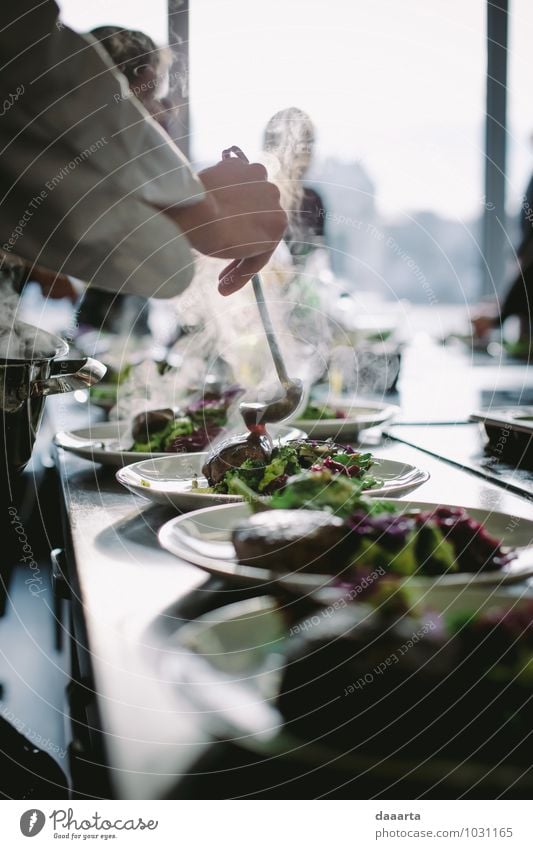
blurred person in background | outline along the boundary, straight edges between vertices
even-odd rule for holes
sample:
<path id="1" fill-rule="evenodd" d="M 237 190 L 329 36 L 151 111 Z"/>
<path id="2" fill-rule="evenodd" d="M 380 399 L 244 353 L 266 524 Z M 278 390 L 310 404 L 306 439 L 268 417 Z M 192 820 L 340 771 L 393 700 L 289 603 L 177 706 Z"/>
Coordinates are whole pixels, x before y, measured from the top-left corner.
<path id="1" fill-rule="evenodd" d="M 263 134 L 263 146 L 269 171 L 280 190 L 282 207 L 287 211 L 289 223 L 284 236 L 284 243 L 278 248 L 275 257 L 280 267 L 278 274 L 285 280 L 285 301 L 288 312 L 287 325 L 300 346 L 301 358 L 307 361 L 307 369 L 300 376 L 307 381 L 314 381 L 320 377 L 328 358 L 331 335 L 328 322 L 329 302 L 321 277 L 330 270 L 329 256 L 325 243 L 325 229 L 326 213 L 321 196 L 305 182 L 312 162 L 315 143 L 315 130 L 310 116 L 300 108 L 293 106 L 279 111 L 269 119 Z M 269 268 L 275 271 L 273 262 Z"/>
<path id="2" fill-rule="evenodd" d="M 472 325 L 475 338 L 481 341 L 490 341 L 490 336 L 493 330 L 501 327 L 508 318 L 515 317 L 519 320 L 518 338 L 511 350 L 518 354 L 529 354 L 532 348 L 531 333 L 533 310 L 533 175 L 529 182 L 522 200 L 519 217 L 520 242 L 516 252 L 518 272 L 505 294 L 500 310 L 497 302 L 493 300 L 480 303 L 474 310 Z"/>
<path id="3" fill-rule="evenodd" d="M 289 107 L 278 112 L 271 117 L 265 128 L 263 138 L 263 151 L 275 161 L 273 167 L 276 171 L 276 180 L 281 191 L 283 208 L 289 213 L 289 223 L 284 238 L 294 259 L 304 258 L 314 247 L 323 245 L 326 213 L 322 199 L 314 189 L 305 185 L 304 181 L 311 165 L 315 142 L 315 130 L 309 115 L 297 107 Z"/>
<path id="4" fill-rule="evenodd" d="M 91 30 L 90 34 L 105 50 L 118 70 L 126 77 L 131 95 L 137 98 L 153 118 L 172 136 L 172 127 L 175 108 L 165 95 L 169 88 L 169 74 L 172 64 L 172 53 L 169 47 L 158 47 L 151 37 L 143 32 L 114 25 L 106 25 Z"/>

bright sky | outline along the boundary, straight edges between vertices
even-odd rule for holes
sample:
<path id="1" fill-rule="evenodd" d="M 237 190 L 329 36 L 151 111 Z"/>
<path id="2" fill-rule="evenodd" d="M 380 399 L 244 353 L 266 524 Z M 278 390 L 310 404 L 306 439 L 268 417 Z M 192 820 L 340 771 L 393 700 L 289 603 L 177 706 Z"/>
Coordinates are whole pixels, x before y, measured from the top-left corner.
<path id="1" fill-rule="evenodd" d="M 349 160 L 360 160 L 376 184 L 378 203 L 383 211 L 393 215 L 402 210 L 432 209 L 455 218 L 479 213 L 482 200 L 482 155 L 485 55 L 485 0 L 340 0 L 191 0 L 191 102 L 194 158 L 214 161 L 222 148 L 236 142 L 252 156 L 259 150 L 262 130 L 271 114 L 293 104 L 309 111 L 318 131 L 318 156 L 330 155 Z M 511 134 L 509 156 L 509 198 L 516 203 L 533 167 L 529 136 L 533 129 L 533 64 L 530 57 L 533 40 L 533 3 L 529 0 L 511 0 L 510 78 L 509 111 Z M 77 29 L 87 29 L 102 23 L 117 23 L 144 30 L 162 44 L 166 37 L 166 0 L 59 0 L 65 21 Z"/>

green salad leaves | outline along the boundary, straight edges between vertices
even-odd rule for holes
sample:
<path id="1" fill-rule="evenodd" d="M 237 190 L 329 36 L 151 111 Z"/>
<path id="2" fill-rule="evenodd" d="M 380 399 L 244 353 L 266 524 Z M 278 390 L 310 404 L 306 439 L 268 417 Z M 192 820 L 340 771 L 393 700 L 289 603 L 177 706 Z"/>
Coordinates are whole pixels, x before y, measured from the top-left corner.
<path id="1" fill-rule="evenodd" d="M 243 494 L 237 482 L 241 482 L 255 494 L 266 495 L 283 492 L 290 478 L 291 486 L 295 476 L 302 475 L 302 480 L 311 481 L 310 472 L 314 474 L 312 486 L 316 488 L 318 480 L 341 480 L 337 487 L 345 493 L 353 493 L 372 488 L 381 482 L 368 471 L 376 464 L 371 453 L 360 453 L 347 446 L 339 446 L 329 441 L 319 442 L 298 440 L 293 442 L 274 447 L 270 462 L 266 465 L 257 461 L 248 459 L 241 466 L 228 470 L 222 481 L 214 486 L 213 491 L 220 494 Z M 322 479 L 316 478 L 317 474 L 326 475 Z M 344 496 L 339 495 L 337 501 Z"/>

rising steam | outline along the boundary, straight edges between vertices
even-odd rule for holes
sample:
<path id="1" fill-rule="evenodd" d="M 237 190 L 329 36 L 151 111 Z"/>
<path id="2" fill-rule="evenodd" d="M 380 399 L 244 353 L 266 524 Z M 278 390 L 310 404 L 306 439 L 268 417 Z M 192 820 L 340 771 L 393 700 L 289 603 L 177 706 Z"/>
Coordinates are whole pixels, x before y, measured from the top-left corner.
<path id="1" fill-rule="evenodd" d="M 0 301 L 1 305 L 0 320 L 0 360 L 36 358 L 40 356 L 51 356 L 51 352 L 44 352 L 37 348 L 38 329 L 19 324 L 18 313 L 20 298 L 13 285 L 17 267 L 16 260 L 12 264 L 4 257 L 0 257 Z"/>

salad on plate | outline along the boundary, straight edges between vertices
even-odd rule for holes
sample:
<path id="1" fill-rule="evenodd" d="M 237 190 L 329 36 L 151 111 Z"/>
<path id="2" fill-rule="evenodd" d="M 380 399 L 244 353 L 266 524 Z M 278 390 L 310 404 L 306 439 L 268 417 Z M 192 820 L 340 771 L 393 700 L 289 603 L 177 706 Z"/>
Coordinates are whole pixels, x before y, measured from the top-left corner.
<path id="1" fill-rule="evenodd" d="M 339 478 L 344 479 L 346 488 L 351 492 L 371 488 L 382 483 L 371 470 L 378 465 L 371 452 L 360 452 L 349 446 L 338 445 L 330 440 L 325 441 L 307 440 L 302 439 L 287 443 L 275 445 L 266 460 L 262 454 L 250 452 L 246 459 L 238 466 L 227 467 L 206 463 L 204 471 L 210 487 L 205 490 L 215 493 L 250 496 L 250 494 L 269 495 L 285 490 L 288 483 L 295 484 L 294 476 L 303 475 L 302 480 L 317 480 L 315 476 L 323 473 L 335 480 Z"/>
<path id="2" fill-rule="evenodd" d="M 219 393 L 204 393 L 201 398 L 187 403 L 183 410 L 163 409 L 139 414 L 134 418 L 132 426 L 133 445 L 130 450 L 140 453 L 190 453 L 203 450 L 211 443 L 225 432 L 230 409 L 243 392 L 240 386 L 232 386 Z"/>
<path id="3" fill-rule="evenodd" d="M 303 421 L 316 421 L 321 419 L 325 419 L 329 420 L 334 419 L 343 419 L 347 418 L 347 414 L 346 410 L 327 405 L 314 402 L 310 402 L 304 411 L 300 414 L 298 418 Z"/>
<path id="4" fill-rule="evenodd" d="M 239 521 L 232 531 L 232 538 L 238 559 L 242 564 L 280 571 L 307 571 L 342 576 L 343 580 L 372 571 L 404 578 L 411 576 L 432 577 L 465 573 L 495 572 L 508 566 L 516 555 L 463 508 L 438 505 L 408 511 L 401 502 L 391 502 L 365 496 L 360 483 L 325 470 L 296 476 L 288 481 L 283 491 L 274 494 L 267 505 L 251 501 L 255 513 Z"/>

